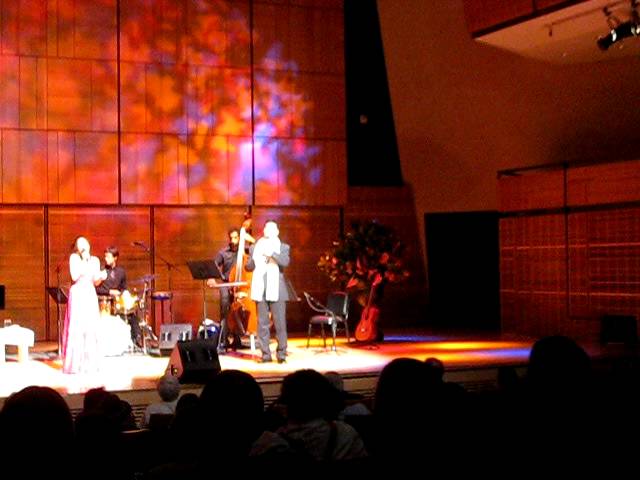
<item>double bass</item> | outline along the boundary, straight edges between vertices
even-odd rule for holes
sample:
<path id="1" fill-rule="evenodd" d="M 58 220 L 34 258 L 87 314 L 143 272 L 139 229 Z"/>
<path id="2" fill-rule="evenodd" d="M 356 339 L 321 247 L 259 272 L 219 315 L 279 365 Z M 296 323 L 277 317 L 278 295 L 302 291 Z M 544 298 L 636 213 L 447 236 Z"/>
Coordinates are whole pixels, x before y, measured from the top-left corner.
<path id="1" fill-rule="evenodd" d="M 247 241 L 252 241 L 253 239 L 247 231 L 250 220 L 245 220 L 240 231 L 236 262 L 232 267 L 229 274 L 229 280 L 234 283 L 240 283 L 244 285 L 232 287 L 231 293 L 233 299 L 231 303 L 227 318 L 227 322 L 229 333 L 242 336 L 248 334 L 254 335 L 257 331 L 257 312 L 255 303 L 250 297 L 250 291 L 252 272 L 245 271 L 245 266 L 248 259 L 248 255 L 245 251 L 245 245 Z"/>
<path id="2" fill-rule="evenodd" d="M 382 282 L 382 277 L 378 274 L 374 280 L 371 287 L 367 303 L 362 312 L 360 320 L 356 328 L 355 337 L 357 341 L 366 342 L 372 342 L 376 340 L 378 336 L 378 327 L 377 325 L 380 312 L 379 308 L 373 304 L 374 292 L 379 284 Z"/>

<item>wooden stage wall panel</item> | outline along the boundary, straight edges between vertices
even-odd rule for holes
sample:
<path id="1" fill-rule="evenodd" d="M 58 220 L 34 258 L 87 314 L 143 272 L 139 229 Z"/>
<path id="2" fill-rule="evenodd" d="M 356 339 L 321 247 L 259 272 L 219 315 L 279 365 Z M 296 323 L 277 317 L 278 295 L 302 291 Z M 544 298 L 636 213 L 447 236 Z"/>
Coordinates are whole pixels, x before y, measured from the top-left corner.
<path id="1" fill-rule="evenodd" d="M 640 160 L 596 165 L 566 168 L 567 182 L 567 209 L 562 213 L 554 213 L 555 208 L 550 208 L 547 213 L 532 207 L 531 213 L 523 212 L 516 216 L 507 216 L 500 221 L 500 256 L 502 320 L 504 331 L 536 335 L 559 333 L 592 340 L 597 339 L 600 332 L 600 316 L 608 314 L 640 316 L 640 189 Z M 513 193 L 512 176 L 505 183 L 500 179 L 501 196 Z M 520 199 L 517 204 L 540 206 L 536 202 Z M 527 191 L 516 192 L 515 196 L 527 195 Z M 515 202 L 504 202 L 508 207 Z M 557 195 L 565 195 L 562 189 Z"/>
<path id="2" fill-rule="evenodd" d="M 505 212 L 556 208 L 561 208 L 564 204 L 563 190 L 564 186 L 564 176 L 561 168 L 552 171 L 538 172 L 525 172 L 521 175 L 505 176 L 500 177 L 498 191 L 499 210 Z"/>
<path id="3" fill-rule="evenodd" d="M 49 263 L 48 268 L 50 286 L 58 285 L 57 268 L 60 272 L 60 285 L 68 288 L 71 282 L 68 261 L 74 239 L 79 235 L 86 236 L 91 245 L 91 253 L 99 258 L 104 268 L 104 250 L 109 246 L 116 246 L 120 252 L 119 262 L 127 271 L 128 288 L 134 293 L 137 289 L 142 294 L 143 284 L 134 280 L 151 271 L 151 261 L 148 253 L 138 247 L 132 245 L 132 241 L 141 241 L 150 246 L 150 215 L 148 207 L 50 207 L 48 219 Z M 57 338 L 56 304 L 52 299 L 48 299 L 50 326 L 48 338 L 53 339 Z"/>
<path id="4" fill-rule="evenodd" d="M 572 227 L 575 232 L 571 246 L 572 256 L 571 272 L 577 279 L 571 289 L 571 317 L 583 323 L 605 314 L 640 315 L 640 208 L 628 208 L 588 212 L 571 215 Z M 593 325 L 592 330 L 597 330 L 600 325 Z"/>
<path id="5" fill-rule="evenodd" d="M 169 278 L 167 266 L 159 257 L 163 257 L 178 265 L 178 269 L 172 269 L 171 282 L 174 295 L 173 306 L 174 322 L 179 323 L 190 323 L 196 328 L 203 318 L 203 305 L 202 282 L 194 280 L 185 264 L 186 260 L 213 259 L 218 250 L 226 246 L 228 228 L 240 225 L 244 211 L 239 207 L 218 207 L 184 208 L 156 207 L 154 211 L 155 239 L 155 256 L 156 288 L 160 290 L 169 290 Z M 315 266 L 325 246 L 338 237 L 340 216 L 338 208 L 269 208 L 255 207 L 253 214 L 253 234 L 259 237 L 265 220 L 271 218 L 276 219 L 280 223 L 281 238 L 291 244 L 292 252 L 291 265 L 287 270 L 287 274 L 301 297 L 304 289 L 321 298 L 326 297 L 330 288 L 328 280 Z M 310 311 L 303 301 L 288 305 L 288 325 L 290 330 L 304 330 Z M 205 288 L 207 315 L 210 319 L 219 320 L 219 296 L 214 289 Z M 156 326 L 160 320 L 156 311 Z"/>
<path id="6" fill-rule="evenodd" d="M 244 208 L 229 206 L 204 207 L 48 207 L 48 232 L 44 231 L 45 211 L 37 207 L 0 207 L 0 232 L 3 251 L 8 252 L 0 257 L 0 283 L 7 286 L 7 308 L 1 315 L 34 330 L 38 340 L 57 339 L 57 314 L 55 302 L 45 295 L 45 270 L 49 277 L 49 286 L 60 286 L 67 290 L 70 285 L 68 262 L 72 244 L 77 235 L 84 235 L 90 240 L 93 255 L 98 256 L 104 266 L 103 252 L 107 246 L 114 245 L 120 249 L 120 264 L 126 268 L 129 290 L 140 295 L 144 286 L 141 277 L 147 274 L 155 273 L 154 287 L 156 291 L 171 291 L 173 295 L 172 307 L 174 323 L 191 323 L 196 329 L 203 317 L 202 283 L 192 279 L 186 260 L 213 259 L 218 250 L 226 246 L 228 228 L 239 225 L 243 217 Z M 304 290 L 319 298 L 325 298 L 332 287 L 325 275 L 317 269 L 317 262 L 324 249 L 340 235 L 340 209 L 325 207 L 321 208 L 255 207 L 254 212 L 254 234 L 260 236 L 264 220 L 274 217 L 280 224 L 283 239 L 292 245 L 292 261 L 287 273 L 301 298 Z M 288 322 L 291 331 L 305 330 L 310 311 L 304 301 L 289 303 Z M 205 288 L 207 316 L 219 321 L 219 296 L 213 289 Z M 159 333 L 160 317 L 159 301 L 150 303 L 155 315 L 155 328 Z M 135 241 L 141 241 L 152 249 L 154 259 L 144 250 L 131 244 Z M 169 270 L 164 260 L 171 262 L 171 285 L 169 285 Z M 168 304 L 165 303 L 165 322 L 169 321 Z M 45 266 L 45 249 L 48 249 L 49 264 Z"/>
<path id="7" fill-rule="evenodd" d="M 10 318 L 15 323 L 34 330 L 38 338 L 46 337 L 45 306 L 45 280 L 44 275 L 45 269 L 44 250 L 44 216 L 42 207 L 0 207 L 0 276 L 0 284 L 6 285 L 6 303 L 4 311 L 0 311 L 1 319 Z"/>
<path id="8" fill-rule="evenodd" d="M 532 335 L 539 334 L 546 335 L 556 331 L 556 327 L 565 316 L 566 293 L 566 278 L 565 274 L 566 252 L 564 241 L 565 229 L 564 216 L 557 214 L 529 217 L 506 218 L 500 220 L 500 257 L 502 312 L 502 328 L 507 331 L 515 331 Z"/>
<path id="9" fill-rule="evenodd" d="M 172 310 L 175 323 L 191 323 L 196 329 L 203 318 L 203 298 L 202 281 L 193 279 L 186 264 L 187 260 L 213 260 L 217 252 L 228 243 L 228 228 L 238 226 L 242 223 L 244 209 L 240 207 L 222 206 L 218 207 L 154 207 L 154 270 L 157 276 L 155 285 L 157 290 L 173 292 Z M 212 288 L 205 288 L 207 317 L 217 321 L 219 317 L 219 296 Z M 160 305 L 154 305 L 156 313 L 156 325 L 159 329 L 160 317 Z M 177 267 L 169 269 L 162 259 L 165 259 Z M 165 322 L 169 322 L 168 313 L 168 305 L 165 305 Z"/>
<path id="10" fill-rule="evenodd" d="M 567 202 L 569 206 L 598 205 L 640 201 L 640 159 L 635 161 L 621 162 L 610 164 L 586 166 L 568 169 L 567 174 Z"/>

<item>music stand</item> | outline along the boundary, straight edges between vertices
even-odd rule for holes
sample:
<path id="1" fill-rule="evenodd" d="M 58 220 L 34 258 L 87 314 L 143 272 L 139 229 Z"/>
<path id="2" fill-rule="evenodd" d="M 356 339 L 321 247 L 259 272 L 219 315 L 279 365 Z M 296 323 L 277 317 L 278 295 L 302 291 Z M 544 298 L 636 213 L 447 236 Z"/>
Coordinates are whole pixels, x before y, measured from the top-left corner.
<path id="1" fill-rule="evenodd" d="M 195 260 L 186 262 L 192 275 L 192 278 L 196 280 L 202 280 L 203 298 L 203 314 L 204 316 L 203 321 L 207 319 L 206 302 L 206 280 L 211 278 L 218 279 L 223 279 L 223 275 L 218 266 L 213 260 Z"/>
<path id="2" fill-rule="evenodd" d="M 68 298 L 63 289 L 58 287 L 46 287 L 46 289 L 49 294 L 56 303 L 57 317 L 58 341 L 58 357 L 62 356 L 61 355 L 61 328 L 60 309 L 60 305 L 66 305 L 68 302 Z"/>

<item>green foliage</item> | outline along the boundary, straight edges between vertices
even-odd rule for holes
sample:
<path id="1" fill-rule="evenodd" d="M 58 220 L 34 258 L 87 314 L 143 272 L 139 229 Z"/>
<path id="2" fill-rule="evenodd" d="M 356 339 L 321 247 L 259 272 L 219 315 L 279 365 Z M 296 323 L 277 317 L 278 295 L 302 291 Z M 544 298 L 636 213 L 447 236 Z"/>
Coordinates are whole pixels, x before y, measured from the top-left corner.
<path id="1" fill-rule="evenodd" d="M 391 228 L 380 224 L 374 220 L 367 221 L 357 221 L 352 224 L 352 229 L 340 240 L 334 241 L 331 249 L 322 254 L 318 262 L 318 267 L 327 274 L 332 282 L 339 284 L 341 289 L 345 289 L 355 294 L 360 304 L 365 304 L 371 288 L 376 279 L 383 282 L 396 283 L 405 280 L 409 275 L 404 264 L 404 245 L 397 237 Z"/>

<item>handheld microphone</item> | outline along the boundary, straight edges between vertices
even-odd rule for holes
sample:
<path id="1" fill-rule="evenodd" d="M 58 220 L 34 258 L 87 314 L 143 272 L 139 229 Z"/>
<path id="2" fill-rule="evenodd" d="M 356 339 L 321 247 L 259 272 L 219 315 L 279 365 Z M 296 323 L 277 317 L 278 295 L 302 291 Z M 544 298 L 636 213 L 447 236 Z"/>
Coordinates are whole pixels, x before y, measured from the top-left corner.
<path id="1" fill-rule="evenodd" d="M 136 246 L 145 247 L 144 243 L 140 241 L 133 241 L 131 244 L 131 245 Z"/>

